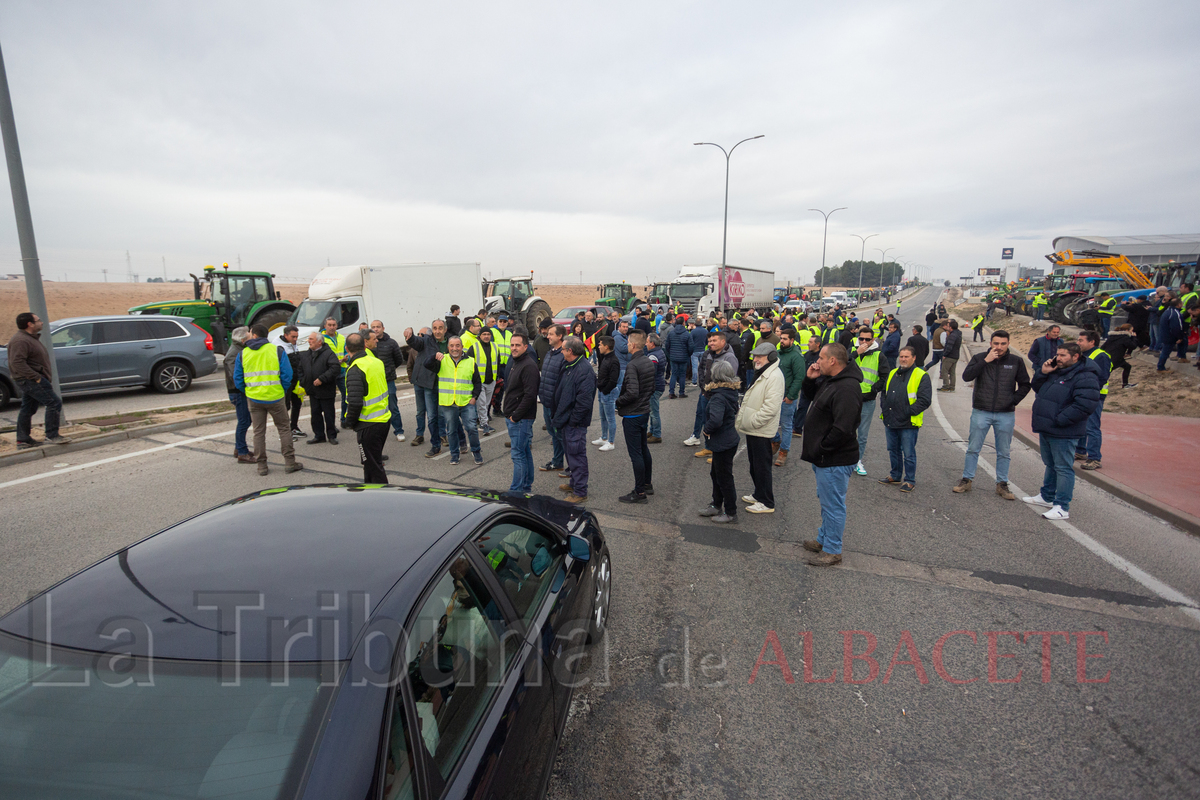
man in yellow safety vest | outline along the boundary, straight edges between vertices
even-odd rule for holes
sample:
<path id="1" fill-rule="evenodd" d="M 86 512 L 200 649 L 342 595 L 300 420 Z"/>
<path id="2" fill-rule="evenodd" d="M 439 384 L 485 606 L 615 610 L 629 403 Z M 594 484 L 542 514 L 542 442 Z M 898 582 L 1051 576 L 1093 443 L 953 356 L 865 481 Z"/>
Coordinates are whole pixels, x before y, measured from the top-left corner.
<path id="1" fill-rule="evenodd" d="M 927 373 L 915 365 L 915 352 L 907 346 L 900 349 L 897 367 L 889 373 L 882 396 L 881 417 L 884 423 L 892 472 L 879 482 L 888 485 L 898 484 L 902 492 L 911 492 L 915 487 L 916 443 L 923 420 L 923 413 L 932 403 L 932 385 Z"/>
<path id="2" fill-rule="evenodd" d="M 369 332 L 365 338 L 357 333 L 346 338 L 347 361 L 346 384 L 346 400 L 347 406 L 346 425 L 356 432 L 365 484 L 387 484 L 388 480 L 383 462 L 383 450 L 390 427 L 389 393 L 385 365 L 373 352 L 376 343 L 375 332 Z"/>
<path id="3" fill-rule="evenodd" d="M 292 384 L 292 366 L 281 348 L 267 341 L 268 330 L 264 324 L 256 324 L 250 329 L 251 337 L 239 354 L 234 373 L 235 386 L 245 393 L 253 427 L 253 453 L 259 475 L 268 475 L 266 447 L 266 422 L 269 414 L 278 431 L 281 443 L 281 451 L 285 464 L 285 472 L 290 473 L 303 469 L 303 465 L 295 460 L 294 447 L 291 424 L 284 400 L 286 388 Z"/>
<path id="4" fill-rule="evenodd" d="M 346 416 L 345 376 L 346 372 L 346 360 L 345 337 L 338 332 L 338 321 L 332 317 L 328 317 L 324 322 L 324 329 L 322 333 L 322 337 L 333 353 L 338 359 L 341 369 L 337 384 L 338 389 L 341 395 L 341 402 L 340 419 L 344 424 Z"/>
<path id="5" fill-rule="evenodd" d="M 1100 299 L 1098 310 L 1100 317 L 1101 325 L 1105 338 L 1109 335 L 1110 328 L 1112 319 L 1116 309 L 1117 301 L 1106 292 L 1098 294 L 1099 301 Z"/>
<path id="6" fill-rule="evenodd" d="M 480 379 L 474 359 L 465 353 L 462 338 L 455 336 L 448 339 L 448 353 L 442 353 L 435 350 L 426 355 L 425 367 L 437 374 L 438 409 L 440 413 L 443 431 L 447 431 L 452 466 L 459 463 L 460 449 L 459 424 L 463 426 L 476 464 L 483 463 L 477 428 L 478 422 L 475 403 L 481 391 Z M 430 453 L 435 455 L 440 448 L 440 441 Z"/>

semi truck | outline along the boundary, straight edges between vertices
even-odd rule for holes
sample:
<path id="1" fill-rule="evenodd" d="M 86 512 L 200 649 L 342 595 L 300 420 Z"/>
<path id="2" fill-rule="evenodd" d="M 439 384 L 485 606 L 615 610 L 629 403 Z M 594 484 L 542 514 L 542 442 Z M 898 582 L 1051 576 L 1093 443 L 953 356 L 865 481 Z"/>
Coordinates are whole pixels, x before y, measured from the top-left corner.
<path id="1" fill-rule="evenodd" d="M 670 294 L 672 304 L 681 304 L 685 313 L 705 315 L 718 311 L 754 309 L 760 313 L 774 308 L 773 293 L 775 281 L 774 273 L 730 265 L 686 265 L 681 268 L 678 276 L 672 283 Z"/>
<path id="2" fill-rule="evenodd" d="M 400 339 L 406 326 L 417 330 L 445 317 L 452 305 L 457 304 L 471 313 L 483 307 L 482 283 L 479 262 L 457 263 L 419 263 L 378 266 L 341 266 L 322 269 L 311 281 L 307 298 L 297 307 L 289 322 L 300 330 L 300 349 L 307 349 L 306 337 L 311 331 L 321 329 L 326 319 L 331 317 L 338 322 L 338 331 L 344 335 L 357 332 L 361 323 L 379 319 L 393 338 Z"/>

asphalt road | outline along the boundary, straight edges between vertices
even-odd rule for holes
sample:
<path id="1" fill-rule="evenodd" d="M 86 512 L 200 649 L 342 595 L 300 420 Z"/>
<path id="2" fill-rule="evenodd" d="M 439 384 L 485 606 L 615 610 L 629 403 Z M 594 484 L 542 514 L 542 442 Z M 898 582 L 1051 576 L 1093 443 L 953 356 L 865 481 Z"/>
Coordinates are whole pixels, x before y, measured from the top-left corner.
<path id="1" fill-rule="evenodd" d="M 710 525 L 696 515 L 711 495 L 707 466 L 680 442 L 690 434 L 696 397 L 663 402 L 665 442 L 653 446 L 655 494 L 647 506 L 619 504 L 633 479 L 625 451 L 591 452 L 591 507 L 607 530 L 615 564 L 609 636 L 595 652 L 575 705 L 551 786 L 552 798 L 671 797 L 1179 797 L 1199 796 L 1200 611 L 1179 606 L 1200 597 L 1200 542 L 1080 481 L 1068 523 L 1049 523 L 1024 504 L 997 498 L 984 472 L 967 496 L 949 492 L 961 471 L 971 392 L 961 384 L 956 394 L 938 394 L 918 444 L 918 489 L 908 496 L 876 483 L 888 464 L 881 424 L 875 423 L 865 461 L 871 475 L 852 482 L 844 565 L 820 570 L 805 565 L 799 541 L 812 537 L 820 519 L 811 467 L 797 459 L 775 474 L 776 514 L 742 516 L 737 530 Z M 179 519 L 249 491 L 290 484 L 357 480 L 362 476 L 349 435 L 338 445 L 297 446 L 306 471 L 286 477 L 278 467 L 264 479 L 232 461 L 231 425 L 225 423 L 0 469 L 6 511 L 0 555 L 8 567 L 0 584 L 0 606 L 5 608 L 104 555 Z M 388 441 L 392 483 L 506 489 L 512 473 L 502 434 L 483 440 L 484 465 L 422 459 L 423 448 Z M 1015 441 L 1011 483 L 1030 494 L 1041 484 L 1039 455 Z M 934 295 L 931 289 L 904 303 L 906 322 L 923 316 Z M 553 495 L 562 478 L 539 472 L 534 490 Z M 744 451 L 735 462 L 738 490 L 750 489 Z M 534 437 L 538 464 L 550 455 L 545 432 Z M 868 652 L 879 664 L 845 657 L 848 636 L 852 655 Z M 412 432 L 412 404 L 402 405 L 407 431 Z"/>

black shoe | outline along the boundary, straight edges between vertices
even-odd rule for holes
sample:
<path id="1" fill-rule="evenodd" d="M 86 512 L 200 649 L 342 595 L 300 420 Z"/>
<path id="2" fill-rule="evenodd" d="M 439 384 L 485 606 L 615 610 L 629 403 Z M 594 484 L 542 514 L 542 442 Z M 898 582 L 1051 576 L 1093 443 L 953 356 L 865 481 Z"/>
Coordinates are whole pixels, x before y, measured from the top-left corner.
<path id="1" fill-rule="evenodd" d="M 684 399 L 687 398 L 688 395 L 685 393 L 681 394 L 679 396 L 680 399 Z"/>
<path id="2" fill-rule="evenodd" d="M 511 441 L 506 441 L 505 443 L 505 447 L 507 448 L 511 448 Z"/>
<path id="3" fill-rule="evenodd" d="M 424 435 L 418 435 L 411 441 L 410 446 L 418 446 L 424 443 Z"/>
<path id="4" fill-rule="evenodd" d="M 17 442 L 17 450 L 23 450 L 32 449 L 38 447 L 41 443 L 30 441 L 32 442 Z"/>
<path id="5" fill-rule="evenodd" d="M 619 501 L 626 503 L 636 503 L 643 504 L 648 503 L 648 499 L 646 495 L 638 495 L 631 491 L 630 493 L 619 497 Z"/>
<path id="6" fill-rule="evenodd" d="M 652 485 L 646 484 L 644 487 L 644 494 L 651 496 L 655 494 L 655 491 Z"/>
<path id="7" fill-rule="evenodd" d="M 433 458 L 441 453 L 441 448 L 433 449 L 426 452 L 424 458 Z"/>
<path id="8" fill-rule="evenodd" d="M 334 445 L 338 445 L 338 437 L 334 436 L 328 439 L 329 444 Z"/>
<path id="9" fill-rule="evenodd" d="M 450 461 L 450 465 L 457 465 L 461 462 L 459 458 L 454 458 L 452 457 Z"/>
<path id="10" fill-rule="evenodd" d="M 381 459 L 383 462 L 387 462 L 389 460 L 389 456 L 385 454 L 384 454 Z"/>
<path id="11" fill-rule="evenodd" d="M 292 434 L 294 438 L 303 438 L 305 435 L 304 431 L 297 428 L 292 430 Z"/>
<path id="12" fill-rule="evenodd" d="M 320 438 L 314 437 L 306 440 L 306 444 L 312 445 L 313 444 L 323 443 L 327 441 L 324 437 Z"/>
<path id="13" fill-rule="evenodd" d="M 484 461 L 481 453 L 475 453 L 474 456 L 474 463 L 477 465 L 483 465 Z"/>
<path id="14" fill-rule="evenodd" d="M 549 462 L 545 465 L 539 467 L 539 471 L 549 472 L 554 471 L 558 471 L 563 470 L 563 465 L 558 465 L 556 466 Z"/>

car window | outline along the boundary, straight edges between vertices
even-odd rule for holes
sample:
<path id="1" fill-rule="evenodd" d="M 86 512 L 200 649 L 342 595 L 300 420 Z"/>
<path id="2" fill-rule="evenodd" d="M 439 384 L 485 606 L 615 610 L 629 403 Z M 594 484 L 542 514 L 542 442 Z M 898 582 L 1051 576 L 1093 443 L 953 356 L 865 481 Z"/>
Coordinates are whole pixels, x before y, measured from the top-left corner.
<path id="1" fill-rule="evenodd" d="M 388 744 L 385 755 L 382 796 L 386 800 L 404 800 L 415 797 L 413 757 L 407 726 L 401 693 L 397 691 L 394 695 L 391 724 L 388 735 Z"/>
<path id="2" fill-rule="evenodd" d="M 118 343 L 139 341 L 153 338 L 144 321 L 135 319 L 126 321 L 111 321 L 98 323 L 101 333 L 100 343 Z"/>
<path id="3" fill-rule="evenodd" d="M 537 532 L 524 525 L 509 523 L 500 523 L 485 531 L 475 541 L 519 615 L 528 621 L 534 617 L 552 581 L 558 566 L 564 559 L 566 549 L 557 537 Z"/>
<path id="4" fill-rule="evenodd" d="M 149 326 L 152 337 L 157 339 L 178 338 L 186 337 L 188 334 L 181 326 L 168 320 L 148 320 L 144 323 Z"/>
<path id="5" fill-rule="evenodd" d="M 505 667 L 520 647 L 486 585 L 465 554 L 460 552 L 446 572 L 438 579 L 417 616 L 408 637 L 406 663 L 419 723 L 419 731 L 415 736 L 426 750 L 444 778 L 451 774 L 502 681 Z"/>
<path id="6" fill-rule="evenodd" d="M 54 347 L 69 347 L 93 344 L 93 331 L 94 327 L 92 323 L 79 323 L 63 327 L 54 331 L 51 338 Z"/>
<path id="7" fill-rule="evenodd" d="M 354 324 L 359 321 L 359 310 L 357 302 L 344 302 L 339 304 L 338 313 L 340 320 L 339 329 L 345 328 Z"/>

